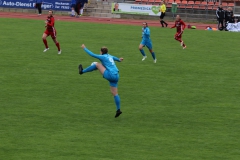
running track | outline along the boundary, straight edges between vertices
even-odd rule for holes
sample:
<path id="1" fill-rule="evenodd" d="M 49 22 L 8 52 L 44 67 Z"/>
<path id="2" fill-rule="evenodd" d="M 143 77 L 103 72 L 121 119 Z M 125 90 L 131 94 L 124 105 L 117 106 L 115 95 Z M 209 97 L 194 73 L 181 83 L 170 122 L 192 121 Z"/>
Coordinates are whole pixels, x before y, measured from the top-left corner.
<path id="1" fill-rule="evenodd" d="M 81 22 L 96 23 L 113 24 L 132 25 L 137 25 L 142 26 L 142 22 L 147 21 L 149 26 L 156 26 L 161 27 L 159 21 L 147 20 L 141 20 L 125 19 L 121 19 L 105 18 L 87 17 L 83 16 L 83 17 L 78 18 L 67 16 L 54 15 L 55 19 L 55 20 L 62 21 L 68 21 Z M 0 12 L 0 18 L 13 18 L 30 19 L 34 19 L 45 20 L 47 16 L 48 15 L 44 15 L 38 16 L 37 14 L 29 13 L 20 13 L 4 12 Z M 217 25 L 213 24 L 209 24 L 195 23 L 190 23 L 186 22 L 186 25 L 189 25 L 187 24 L 193 25 L 197 27 L 197 29 L 204 29 L 208 26 L 216 27 L 215 26 Z M 174 23 L 173 22 L 169 22 L 168 24 L 169 27 L 173 26 Z"/>

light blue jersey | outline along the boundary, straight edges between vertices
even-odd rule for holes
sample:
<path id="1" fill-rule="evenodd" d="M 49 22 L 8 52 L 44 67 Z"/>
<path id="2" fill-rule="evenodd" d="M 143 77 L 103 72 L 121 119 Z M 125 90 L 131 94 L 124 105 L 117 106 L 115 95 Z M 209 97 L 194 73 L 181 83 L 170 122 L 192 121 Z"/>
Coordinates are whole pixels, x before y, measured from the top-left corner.
<path id="1" fill-rule="evenodd" d="M 90 51 L 86 48 L 84 48 L 84 51 L 90 55 L 91 56 L 100 60 L 102 64 L 106 69 L 107 70 L 111 73 L 114 74 L 118 74 L 119 71 L 114 61 L 116 61 L 120 62 L 120 59 L 116 57 L 109 54 L 105 54 L 101 55 L 95 54 Z"/>
<path id="2" fill-rule="evenodd" d="M 143 26 L 142 31 L 142 36 L 143 40 L 150 40 L 150 29 L 148 27 L 144 28 Z"/>
<path id="3" fill-rule="evenodd" d="M 147 49 L 152 49 L 152 43 L 150 37 L 150 29 L 148 27 L 144 28 L 143 26 L 142 31 L 142 39 L 141 43 L 143 46 L 147 46 L 149 48 Z"/>
<path id="4" fill-rule="evenodd" d="M 83 69 L 82 64 L 79 65 L 79 74 L 81 74 L 94 71 L 99 69 L 101 72 L 103 76 L 106 80 L 108 80 L 112 93 L 114 97 L 114 101 L 116 105 L 116 113 L 115 118 L 116 118 L 122 113 L 120 110 L 120 97 L 116 91 L 117 91 L 118 84 L 119 78 L 119 71 L 114 61 L 116 61 L 121 62 L 119 58 L 113 56 L 107 53 L 102 55 L 92 53 L 91 51 L 86 48 L 84 48 L 84 51 L 91 56 L 100 60 L 101 61 L 101 66 L 100 64 L 100 63 L 93 63 L 89 66 L 87 68 Z M 106 69 L 104 71 L 102 69 L 103 69 L 103 65 Z M 114 91 L 113 93 L 113 89 L 114 87 Z M 100 70 L 100 65 L 101 67 L 101 69 Z M 84 46 L 83 44 L 82 46 Z"/>

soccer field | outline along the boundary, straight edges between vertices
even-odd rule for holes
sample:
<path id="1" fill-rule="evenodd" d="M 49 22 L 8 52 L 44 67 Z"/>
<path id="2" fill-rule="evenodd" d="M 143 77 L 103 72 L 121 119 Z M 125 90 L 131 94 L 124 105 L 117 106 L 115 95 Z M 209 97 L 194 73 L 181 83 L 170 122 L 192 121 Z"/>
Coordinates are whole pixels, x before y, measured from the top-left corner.
<path id="1" fill-rule="evenodd" d="M 150 53 L 144 48 L 148 58 L 142 62 L 142 56 L 138 49 L 141 38 L 141 24 L 137 26 L 69 22 L 57 21 L 55 25 L 62 52 L 61 56 L 57 54 L 57 49 L 50 37 L 47 38 L 50 50 L 43 54 L 44 45 L 41 38 L 45 28 L 43 20 L 8 19 L 0 17 L 0 46 L 1 50 L 0 61 L 0 160 L 204 160 L 240 160 L 240 74 L 239 33 L 223 32 L 215 32 L 199 30 L 184 30 L 183 39 L 187 46 L 184 51 L 178 42 L 174 40 L 175 29 L 155 27 L 150 27 L 153 46 L 158 62 L 154 64 Z M 124 58 L 123 62 L 117 64 L 120 71 L 119 92 L 123 114 L 119 118 L 114 118 L 116 108 L 107 82 L 97 71 L 81 75 L 78 74 L 78 66 L 81 62 L 85 68 L 96 60 L 85 53 L 79 46 L 83 43 L 95 53 L 99 53 L 101 46 L 107 46 L 110 54 Z"/>

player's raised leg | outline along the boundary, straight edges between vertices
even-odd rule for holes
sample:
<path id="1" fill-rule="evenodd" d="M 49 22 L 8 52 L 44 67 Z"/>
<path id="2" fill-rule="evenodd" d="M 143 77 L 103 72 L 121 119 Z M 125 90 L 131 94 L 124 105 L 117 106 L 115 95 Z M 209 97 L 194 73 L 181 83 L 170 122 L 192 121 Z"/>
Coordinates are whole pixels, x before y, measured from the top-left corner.
<path id="1" fill-rule="evenodd" d="M 45 48 L 43 52 L 47 52 L 45 51 L 49 50 L 48 44 L 46 39 L 48 35 L 45 33 L 43 33 L 42 38 L 43 42 L 45 46 Z"/>
<path id="2" fill-rule="evenodd" d="M 93 62 L 91 65 L 84 69 L 83 68 L 82 64 L 79 65 L 79 74 L 82 74 L 87 72 L 91 72 L 98 69 L 102 75 L 103 75 L 103 74 L 106 69 L 102 64 L 97 62 Z"/>
<path id="3" fill-rule="evenodd" d="M 142 61 L 144 61 L 147 57 L 143 49 L 144 44 L 141 43 L 139 46 L 139 49 L 141 53 L 143 56 Z"/>

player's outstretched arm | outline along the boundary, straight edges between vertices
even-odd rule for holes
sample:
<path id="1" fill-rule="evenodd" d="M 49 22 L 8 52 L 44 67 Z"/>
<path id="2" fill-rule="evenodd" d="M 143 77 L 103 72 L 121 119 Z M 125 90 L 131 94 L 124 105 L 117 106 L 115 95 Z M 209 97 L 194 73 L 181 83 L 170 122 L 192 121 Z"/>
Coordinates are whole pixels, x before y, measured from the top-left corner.
<path id="1" fill-rule="evenodd" d="M 84 44 L 82 44 L 81 49 L 82 47 L 84 51 L 91 56 L 95 58 L 100 59 L 102 58 L 101 55 L 94 54 L 94 53 L 89 50 L 88 50 Z"/>
<path id="2" fill-rule="evenodd" d="M 123 58 L 118 58 L 114 56 L 113 57 L 114 62 L 115 61 L 122 62 L 123 60 Z"/>
<path id="3" fill-rule="evenodd" d="M 170 28 L 171 29 L 176 27 L 176 23 L 173 24 L 175 25 Z"/>

